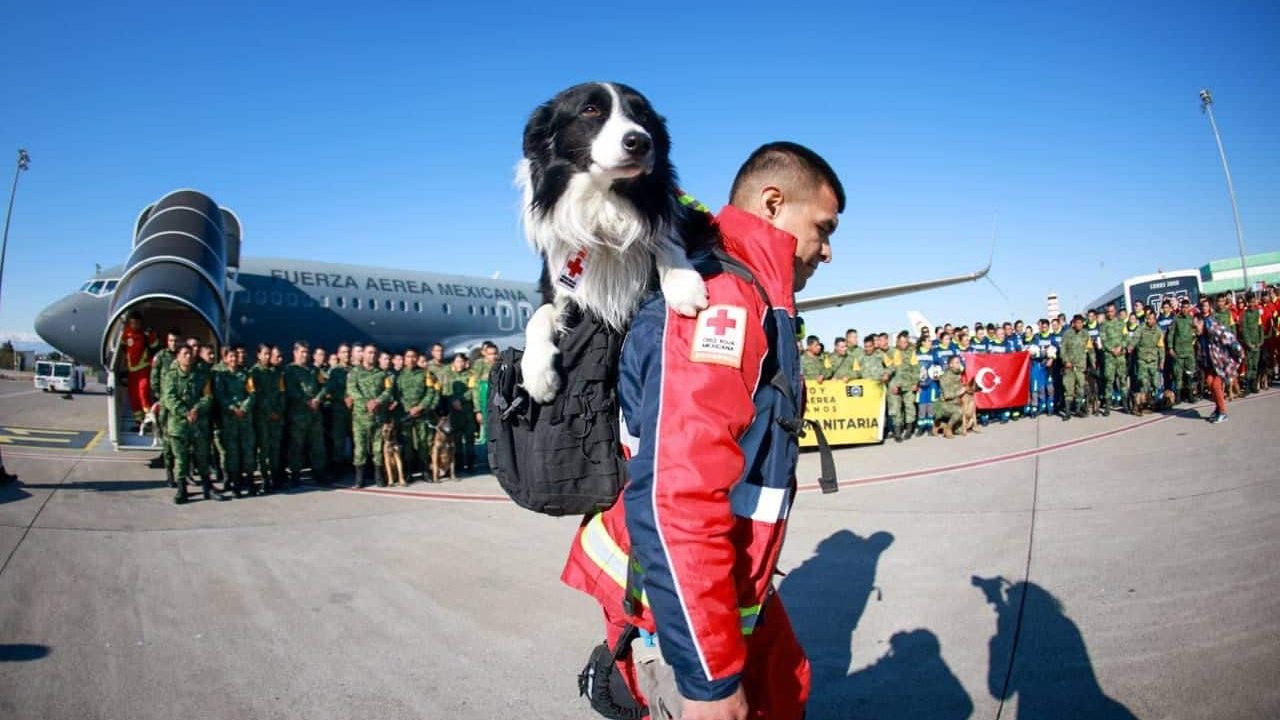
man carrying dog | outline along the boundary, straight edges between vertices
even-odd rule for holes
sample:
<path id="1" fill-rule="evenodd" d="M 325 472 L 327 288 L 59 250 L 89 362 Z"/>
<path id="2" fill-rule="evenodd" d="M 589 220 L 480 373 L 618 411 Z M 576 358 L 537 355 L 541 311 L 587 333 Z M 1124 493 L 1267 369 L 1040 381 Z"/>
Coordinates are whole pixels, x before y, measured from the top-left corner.
<path id="1" fill-rule="evenodd" d="M 820 264 L 831 260 L 830 239 L 844 205 L 844 192 L 833 170 L 819 155 L 794 143 L 771 143 L 755 151 L 737 173 L 728 205 L 715 218 L 728 257 L 747 268 L 755 281 L 729 270 L 711 271 L 706 280 L 709 306 L 695 317 L 681 317 L 655 292 L 640 304 L 621 355 L 619 392 L 629 451 L 629 480 L 619 503 L 583 522 L 561 579 L 593 597 L 603 606 L 610 649 L 630 641 L 616 666 L 630 689 L 650 707 L 651 717 L 693 720 L 800 719 L 808 696 L 809 666 L 771 582 L 796 486 L 797 441 L 778 421 L 798 417 L 804 396 L 799 353 L 793 338 L 794 296 Z M 769 367 L 778 367 L 777 385 L 761 375 Z M 642 630 L 633 642 L 624 632 L 629 624 Z"/>

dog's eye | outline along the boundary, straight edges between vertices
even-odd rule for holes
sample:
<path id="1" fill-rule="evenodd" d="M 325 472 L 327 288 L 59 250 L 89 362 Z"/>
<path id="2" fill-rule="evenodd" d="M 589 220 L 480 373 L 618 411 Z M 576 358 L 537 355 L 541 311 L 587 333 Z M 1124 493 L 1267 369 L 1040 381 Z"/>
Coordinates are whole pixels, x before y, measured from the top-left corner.
<path id="1" fill-rule="evenodd" d="M 581 109 L 580 114 L 582 117 L 589 118 L 598 118 L 601 114 L 600 108 L 593 104 L 587 104 Z"/>

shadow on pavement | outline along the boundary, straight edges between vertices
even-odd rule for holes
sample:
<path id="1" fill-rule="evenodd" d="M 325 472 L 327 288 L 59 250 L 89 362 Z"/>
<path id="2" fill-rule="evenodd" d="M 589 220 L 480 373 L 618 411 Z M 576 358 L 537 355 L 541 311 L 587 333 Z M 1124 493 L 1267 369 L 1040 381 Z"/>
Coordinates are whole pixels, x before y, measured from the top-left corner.
<path id="1" fill-rule="evenodd" d="M 844 720 L 856 718 L 961 720 L 971 715 L 974 704 L 941 656 L 937 636 L 925 628 L 896 633 L 889 641 L 889 650 L 873 664 L 850 675 L 852 635 L 873 594 L 878 602 L 882 596 L 874 581 L 879 558 L 895 538 L 885 531 L 863 537 L 844 529 L 820 542 L 816 554 L 786 576 L 779 588 L 796 633 L 812 665 L 812 690 L 806 720 Z"/>
<path id="2" fill-rule="evenodd" d="M 1065 615 L 1061 603 L 1050 593 L 1035 583 L 1023 582 L 1011 584 L 1002 577 L 985 579 L 974 576 L 973 582 L 984 594 L 997 613 L 997 629 L 989 644 L 988 690 L 995 699 L 1005 701 L 1017 695 L 1018 720 L 1064 720 L 1078 718 L 1097 720 L 1134 720 L 1136 716 L 1122 704 L 1106 696 L 1097 680 L 1083 637 L 1074 622 Z"/>
<path id="3" fill-rule="evenodd" d="M 24 662 L 36 660 L 43 658 L 50 654 L 51 650 L 48 646 L 32 644 L 0 644 L 0 662 Z"/>

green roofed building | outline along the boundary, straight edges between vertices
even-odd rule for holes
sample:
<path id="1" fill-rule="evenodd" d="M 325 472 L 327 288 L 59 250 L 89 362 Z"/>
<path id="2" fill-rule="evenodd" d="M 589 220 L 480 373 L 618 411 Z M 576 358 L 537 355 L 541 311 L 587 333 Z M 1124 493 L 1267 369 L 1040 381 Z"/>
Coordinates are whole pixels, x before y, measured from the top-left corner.
<path id="1" fill-rule="evenodd" d="M 1212 261 L 1200 268 L 1201 294 L 1212 295 L 1225 292 L 1244 290 L 1243 277 L 1240 257 Z M 1259 282 L 1265 282 L 1269 285 L 1280 285 L 1280 251 L 1245 256 L 1250 285 L 1257 287 Z"/>

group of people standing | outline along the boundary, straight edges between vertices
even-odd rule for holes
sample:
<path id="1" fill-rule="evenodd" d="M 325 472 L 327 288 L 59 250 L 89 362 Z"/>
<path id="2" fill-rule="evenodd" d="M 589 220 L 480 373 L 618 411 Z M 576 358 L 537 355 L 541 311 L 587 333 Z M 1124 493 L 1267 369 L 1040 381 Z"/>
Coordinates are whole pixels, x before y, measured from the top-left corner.
<path id="1" fill-rule="evenodd" d="M 953 421 L 961 411 L 962 399 L 974 389 L 963 380 L 966 357 L 973 353 L 1006 353 L 1028 351 L 1031 361 L 1030 390 L 1026 405 L 977 413 L 978 423 L 1002 422 L 1045 414 L 1059 414 L 1064 420 L 1121 409 L 1137 414 L 1206 396 L 1215 400 L 1214 422 L 1226 421 L 1226 399 L 1236 387 L 1241 395 L 1255 392 L 1280 370 L 1280 294 L 1274 286 L 1261 292 L 1201 298 L 1197 308 L 1188 299 L 1162 301 L 1158 310 L 1135 302 L 1132 312 L 1112 305 L 1067 319 L 1065 314 L 1035 322 L 975 323 L 972 328 L 950 325 L 921 328 L 917 337 L 904 329 L 891 342 L 888 333 L 871 333 L 861 340 L 855 328 L 834 339 L 830 353 L 812 334 L 804 340 L 802 369 L 807 382 L 866 380 L 882 385 L 886 398 L 886 414 L 897 442 Z"/>
<path id="2" fill-rule="evenodd" d="M 315 482 L 326 485 L 353 471 L 353 487 L 388 484 L 383 462 L 385 442 L 397 444 L 407 482 L 417 473 L 427 482 L 474 472 L 476 437 L 482 433 L 489 372 L 497 357 L 497 346 L 487 342 L 475 362 L 460 352 L 446 361 L 442 344 L 434 344 L 428 355 L 411 348 L 400 354 L 383 351 L 371 344 L 340 344 L 332 353 L 301 340 L 291 345 L 292 363 L 286 364 L 280 347 L 259 344 L 252 366 L 244 346 L 230 345 L 217 355 L 214 347 L 173 329 L 166 336 L 165 346 L 149 357 L 149 383 L 155 398 L 148 412 L 161 439 L 167 479 L 179 504 L 188 501 L 188 481 L 198 481 L 205 498 L 263 494 L 300 485 L 306 468 Z M 447 456 L 456 467 L 433 467 L 431 450 L 437 433 L 451 446 Z"/>

